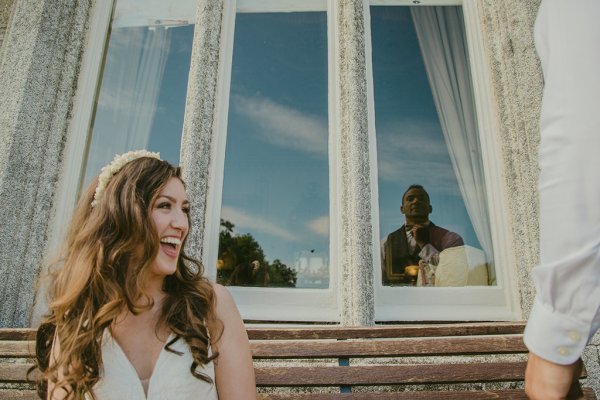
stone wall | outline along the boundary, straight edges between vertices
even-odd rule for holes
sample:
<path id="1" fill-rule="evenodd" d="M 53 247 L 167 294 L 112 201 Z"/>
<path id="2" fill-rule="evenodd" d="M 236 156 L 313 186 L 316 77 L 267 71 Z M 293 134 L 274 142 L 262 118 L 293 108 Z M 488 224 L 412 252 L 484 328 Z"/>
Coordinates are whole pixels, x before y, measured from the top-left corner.
<path id="1" fill-rule="evenodd" d="M 529 313 L 534 295 L 530 271 L 539 261 L 538 199 L 537 195 L 539 124 L 543 79 L 533 40 L 533 27 L 540 1 L 536 0 L 526 2 L 515 0 L 501 1 L 486 0 L 482 2 L 482 16 L 486 30 L 487 47 L 489 51 L 489 61 L 497 105 L 500 134 L 498 140 L 502 147 L 505 173 L 506 199 L 510 208 L 509 225 L 512 229 L 514 240 L 513 247 L 516 257 L 514 261 L 517 269 L 522 308 L 526 317 Z"/>
<path id="2" fill-rule="evenodd" d="M 0 49 L 2 48 L 2 44 L 7 31 L 7 29 L 15 0 L 0 0 Z"/>
<path id="3" fill-rule="evenodd" d="M 93 1 L 79 0 L 19 0 L 15 2 L 8 34 L 3 44 L 0 62 L 0 196 L 3 200 L 0 206 L 0 293 L 0 326 L 24 327 L 29 326 L 37 278 L 47 241 L 48 222 L 52 213 L 67 132 L 85 40 L 89 11 Z"/>

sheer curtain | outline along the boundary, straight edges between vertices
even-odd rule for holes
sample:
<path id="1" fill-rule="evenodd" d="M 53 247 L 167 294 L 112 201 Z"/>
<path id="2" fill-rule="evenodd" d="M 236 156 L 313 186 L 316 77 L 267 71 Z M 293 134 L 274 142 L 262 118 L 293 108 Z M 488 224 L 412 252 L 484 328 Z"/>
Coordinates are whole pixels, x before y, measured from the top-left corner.
<path id="1" fill-rule="evenodd" d="M 431 89 L 443 132 L 464 201 L 475 232 L 485 254 L 488 265 L 488 284 L 496 284 L 496 278 L 492 261 L 492 244 L 484 182 L 483 170 L 473 94 L 461 7 L 410 7 Z"/>
<path id="2" fill-rule="evenodd" d="M 113 29 L 110 40 L 97 107 L 92 144 L 94 151 L 90 152 L 84 185 L 88 183 L 101 167 L 111 160 L 112 156 L 128 151 L 147 147 L 151 131 L 170 46 L 171 31 L 166 27 L 157 26 L 155 27 L 130 27 Z"/>

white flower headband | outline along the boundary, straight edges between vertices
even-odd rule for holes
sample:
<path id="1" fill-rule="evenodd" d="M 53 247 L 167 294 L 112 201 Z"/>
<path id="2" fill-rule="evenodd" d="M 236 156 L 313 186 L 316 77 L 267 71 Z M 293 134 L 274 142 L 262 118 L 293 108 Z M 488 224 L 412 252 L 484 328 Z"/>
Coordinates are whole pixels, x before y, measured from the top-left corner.
<path id="1" fill-rule="evenodd" d="M 136 159 L 144 157 L 151 157 L 160 160 L 160 154 L 157 152 L 150 152 L 146 150 L 139 150 L 135 151 L 131 151 L 120 155 L 116 155 L 110 163 L 102 168 L 98 180 L 98 184 L 95 191 L 94 198 L 91 204 L 92 208 L 96 206 L 107 185 L 114 175 L 126 164 Z"/>

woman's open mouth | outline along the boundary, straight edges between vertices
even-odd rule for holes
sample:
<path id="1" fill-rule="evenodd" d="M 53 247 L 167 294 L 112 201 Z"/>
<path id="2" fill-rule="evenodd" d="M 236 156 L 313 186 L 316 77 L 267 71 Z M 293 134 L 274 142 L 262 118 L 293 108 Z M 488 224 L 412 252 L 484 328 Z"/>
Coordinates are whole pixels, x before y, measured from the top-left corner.
<path id="1" fill-rule="evenodd" d="M 181 245 L 181 240 L 178 238 L 169 236 L 161 238 L 160 242 L 161 244 L 161 248 L 165 254 L 173 258 L 177 257 L 179 252 L 179 248 Z"/>

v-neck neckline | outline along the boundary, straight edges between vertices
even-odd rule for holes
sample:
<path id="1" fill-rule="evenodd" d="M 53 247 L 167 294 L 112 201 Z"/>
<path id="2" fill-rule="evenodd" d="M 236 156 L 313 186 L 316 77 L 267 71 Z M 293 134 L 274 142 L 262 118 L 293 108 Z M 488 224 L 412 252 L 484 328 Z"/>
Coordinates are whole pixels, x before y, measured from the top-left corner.
<path id="1" fill-rule="evenodd" d="M 109 328 L 105 329 L 110 337 L 110 339 L 117 349 L 118 353 L 123 357 L 123 359 L 135 377 L 140 389 L 143 394 L 144 399 L 148 399 L 152 382 L 156 371 L 159 366 L 164 353 L 166 352 L 165 347 L 172 339 L 173 332 L 170 332 L 166 340 L 162 345 L 159 354 L 154 363 L 151 374 L 147 379 L 148 383 L 147 391 L 145 391 L 142 383 L 142 379 L 140 378 L 138 373 L 131 361 L 121 346 L 112 334 Z"/>

